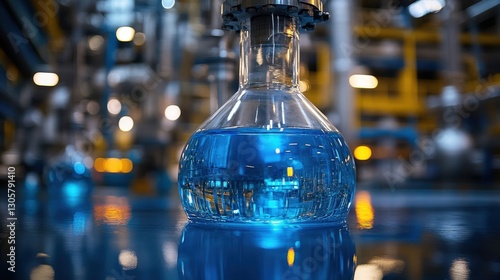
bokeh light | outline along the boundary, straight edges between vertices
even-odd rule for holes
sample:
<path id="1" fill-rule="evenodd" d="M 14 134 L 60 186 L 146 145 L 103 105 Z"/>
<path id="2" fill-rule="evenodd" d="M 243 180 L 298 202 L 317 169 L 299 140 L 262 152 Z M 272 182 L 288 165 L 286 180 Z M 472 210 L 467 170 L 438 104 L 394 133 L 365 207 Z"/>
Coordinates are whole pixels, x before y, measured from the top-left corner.
<path id="1" fill-rule="evenodd" d="M 108 101 L 107 106 L 108 112 L 111 114 L 116 115 L 120 113 L 122 108 L 121 102 L 117 99 L 115 98 L 113 98 Z"/>
<path id="2" fill-rule="evenodd" d="M 372 150 L 367 146 L 359 146 L 355 148 L 353 154 L 354 152 L 354 156 L 357 160 L 364 161 L 370 159 L 372 155 Z"/>
<path id="3" fill-rule="evenodd" d="M 116 34 L 117 39 L 121 42 L 129 42 L 133 40 L 134 38 L 135 32 L 134 28 L 128 26 L 124 26 L 117 29 Z"/>
<path id="4" fill-rule="evenodd" d="M 59 77 L 57 74 L 48 72 L 36 72 L 33 77 L 33 81 L 36 85 L 41 86 L 46 86 L 48 87 L 57 85 L 59 81 Z"/>
<path id="5" fill-rule="evenodd" d="M 180 116 L 181 115 L 181 111 L 179 107 L 176 105 L 170 105 L 166 107 L 165 112 L 165 117 L 169 120 L 173 121 L 177 120 Z"/>
<path id="6" fill-rule="evenodd" d="M 128 131 L 132 130 L 133 126 L 134 126 L 134 122 L 132 118 L 128 116 L 123 116 L 119 121 L 119 129 L 124 132 L 128 132 Z"/>

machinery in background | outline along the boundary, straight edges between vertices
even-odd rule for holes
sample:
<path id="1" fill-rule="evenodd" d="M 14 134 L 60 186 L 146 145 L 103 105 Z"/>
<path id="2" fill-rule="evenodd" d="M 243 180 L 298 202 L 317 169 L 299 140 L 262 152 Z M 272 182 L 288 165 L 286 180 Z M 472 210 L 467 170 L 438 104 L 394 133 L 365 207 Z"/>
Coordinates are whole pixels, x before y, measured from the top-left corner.
<path id="1" fill-rule="evenodd" d="M 492 16 L 487 11 L 493 7 L 478 4 L 467 7 L 458 7 L 458 1 L 447 1 L 445 5 L 427 15 L 425 19 L 412 19 L 415 7 L 387 7 L 383 9 L 366 11 L 363 15 L 362 24 L 354 28 L 356 36 L 354 47 L 358 63 L 364 67 L 352 75 L 351 85 L 356 88 L 357 106 L 359 113 L 359 137 L 358 169 L 361 180 L 371 180 L 393 187 L 401 183 L 423 182 L 432 187 L 428 182 L 458 180 L 491 183 L 498 179 L 493 175 L 498 168 L 498 149 L 499 135 L 492 129 L 498 126 L 499 120 L 494 112 L 498 102 L 500 79 L 498 67 L 490 64 L 486 67 L 485 60 L 499 60 L 498 54 L 494 51 L 500 44 L 499 37 L 492 33 L 468 33 L 459 23 L 460 13 L 484 13 L 482 20 Z M 434 30 L 440 28 L 440 34 Z"/>
<path id="2" fill-rule="evenodd" d="M 141 173 L 151 187 L 141 193 L 166 193 L 153 187 L 163 180 L 175 178 L 180 150 L 191 133 L 223 100 L 227 88 L 235 89 L 236 68 L 231 54 L 237 52 L 234 38 L 222 36 L 218 27 L 218 0 L 138 1 L 125 0 L 65 1 L 48 0 L 31 2 L 4 1 L 0 5 L 0 14 L 4 20 L 0 30 L 9 40 L 0 41 L 0 146 L 2 170 L 9 165 L 19 166 L 20 176 L 42 182 L 42 169 L 53 155 L 63 151 L 68 142 L 67 125 L 74 110 L 82 113 L 86 151 L 93 159 L 92 173 L 98 185 L 121 181 L 129 183 Z M 450 60 L 460 67 L 462 84 L 455 88 L 455 101 L 446 104 L 449 81 L 442 74 L 441 28 L 448 7 L 442 5 L 431 11 L 419 9 L 422 1 L 411 1 L 393 7 L 386 2 L 360 1 L 356 7 L 343 0 L 326 1 L 345 17 L 337 18 L 336 24 L 346 32 L 341 34 L 330 28 L 321 27 L 313 33 L 302 37 L 301 86 L 307 97 L 323 111 L 332 112 L 328 115 L 333 124 L 350 121 L 352 147 L 358 147 L 358 178 L 362 181 L 375 181 L 391 185 L 404 182 L 456 178 L 457 169 L 464 179 L 486 182 L 498 182 L 500 130 L 498 99 L 500 85 L 498 21 L 494 12 L 496 1 L 482 1 L 472 4 L 463 1 L 446 1 L 445 5 L 455 2 L 463 4 L 457 10 L 468 19 L 460 24 L 450 23 L 461 46 L 460 53 L 447 48 Z M 352 105 L 342 105 L 338 100 L 348 100 L 336 95 L 337 88 L 348 84 Z M 66 105 L 55 108 L 51 105 L 51 95 L 62 99 L 61 89 L 68 94 Z M 341 35 L 348 39 L 334 51 L 330 38 Z M 466 165 L 445 170 L 443 163 L 466 161 Z M 458 152 L 467 155 L 466 159 L 449 159 L 445 154 Z M 34 12 L 48 20 L 45 24 L 37 24 Z M 347 71 L 341 67 L 347 58 Z M 25 177 L 21 167 L 31 174 Z M 453 127 L 445 129 L 444 121 Z M 352 30 L 341 24 L 353 25 Z M 132 185 L 145 185 L 134 181 Z"/>

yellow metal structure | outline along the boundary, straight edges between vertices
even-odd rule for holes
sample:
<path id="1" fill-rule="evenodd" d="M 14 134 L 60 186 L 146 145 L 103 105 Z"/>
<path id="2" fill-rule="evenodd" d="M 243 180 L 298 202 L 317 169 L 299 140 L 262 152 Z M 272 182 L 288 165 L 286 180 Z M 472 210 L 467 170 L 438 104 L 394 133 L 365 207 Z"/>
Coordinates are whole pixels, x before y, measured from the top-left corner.
<path id="1" fill-rule="evenodd" d="M 306 80 L 309 84 L 309 88 L 304 93 L 309 100 L 313 103 L 320 108 L 324 107 L 326 105 L 331 104 L 331 95 L 330 95 L 332 84 L 331 86 L 330 67 L 330 49 L 329 45 L 325 42 L 318 42 L 315 46 L 316 63 L 317 67 L 317 71 L 301 71 L 301 80 Z"/>
<path id="2" fill-rule="evenodd" d="M 415 115 L 423 111 L 424 100 L 418 96 L 418 88 L 416 62 L 416 38 L 411 31 L 406 31 L 400 34 L 402 37 L 397 39 L 402 40 L 404 48 L 403 51 L 404 66 L 395 79 L 385 78 L 387 79 L 379 78 L 379 88 L 375 90 L 366 90 L 366 95 L 358 91 L 358 101 L 359 111 L 364 113 L 375 114 L 408 115 Z"/>
<path id="3" fill-rule="evenodd" d="M 36 0 L 32 0 L 32 4 L 37 11 L 35 15 L 41 19 L 40 26 L 45 29 L 45 30 L 50 37 L 49 43 L 52 50 L 56 52 L 60 51 L 64 48 L 65 40 L 65 35 L 61 28 L 60 29 L 60 24 L 57 16 L 56 16 L 59 11 L 59 4 L 54 0 L 48 0 L 44 1 Z"/>
<path id="4" fill-rule="evenodd" d="M 365 90 L 355 89 L 357 96 L 357 110 L 361 113 L 371 115 L 388 115 L 404 117 L 415 117 L 419 120 L 418 127 L 420 131 L 428 132 L 436 127 L 435 118 L 425 117 L 429 114 L 424 114 L 427 110 L 425 101 L 427 97 L 439 94 L 444 86 L 444 80 L 419 80 L 417 76 L 417 45 L 423 43 L 433 43 L 438 44 L 441 40 L 440 34 L 435 31 L 428 31 L 391 28 L 381 28 L 375 32 L 368 34 L 364 32 L 365 28 L 358 26 L 353 28 L 356 37 L 366 40 L 397 40 L 403 47 L 402 53 L 404 65 L 395 78 L 378 77 L 379 83 L 378 88 Z M 465 55 L 461 58 L 465 66 L 467 80 L 462 91 L 467 94 L 477 92 L 478 88 L 496 85 L 500 85 L 500 79 L 498 74 L 486 82 L 479 79 L 477 68 L 474 59 L 469 55 Z M 500 46 L 500 37 L 487 34 L 480 34 L 476 36 L 468 34 L 460 34 L 460 40 L 463 45 L 478 43 L 484 46 Z M 372 126 L 368 123 L 359 123 L 363 126 Z"/>

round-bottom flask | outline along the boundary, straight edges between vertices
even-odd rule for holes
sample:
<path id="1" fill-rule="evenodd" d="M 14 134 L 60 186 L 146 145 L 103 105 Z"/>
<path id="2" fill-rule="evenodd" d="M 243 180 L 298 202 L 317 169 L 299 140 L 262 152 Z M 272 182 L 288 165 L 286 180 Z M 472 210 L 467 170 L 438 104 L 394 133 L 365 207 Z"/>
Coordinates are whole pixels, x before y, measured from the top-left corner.
<path id="1" fill-rule="evenodd" d="M 241 52 L 240 65 L 240 87 L 237 93 L 211 117 L 197 129 L 188 141 L 181 156 L 178 183 L 181 200 L 185 211 L 191 220 L 205 222 L 248 223 L 292 223 L 343 222 L 349 210 L 355 186 L 355 169 L 354 162 L 348 147 L 340 133 L 314 105 L 308 101 L 298 88 L 299 57 L 297 19 L 291 16 L 272 13 L 250 17 L 242 21 L 240 45 Z"/>

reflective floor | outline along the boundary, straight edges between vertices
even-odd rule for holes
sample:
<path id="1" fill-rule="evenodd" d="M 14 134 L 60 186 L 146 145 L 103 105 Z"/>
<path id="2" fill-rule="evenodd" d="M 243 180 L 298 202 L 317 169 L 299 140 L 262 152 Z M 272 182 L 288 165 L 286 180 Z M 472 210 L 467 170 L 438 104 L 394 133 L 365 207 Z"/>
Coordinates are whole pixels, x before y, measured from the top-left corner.
<path id="1" fill-rule="evenodd" d="M 27 192 L 17 201 L 16 248 L 16 273 L 8 272 L 4 260 L 0 279 L 172 279 L 399 279 L 500 279 L 500 191 L 407 190 L 403 188 L 395 190 L 359 190 L 346 224 L 334 227 L 307 229 L 270 227 L 266 229 L 249 229 L 243 230 L 210 228 L 186 225 L 187 221 L 173 190 L 172 197 L 159 198 L 137 197 L 122 189 L 98 187 L 89 201 L 71 197 L 65 202 L 51 201 L 41 193 L 31 195 Z M 5 229 L 2 238 L 2 260 L 6 258 L 8 251 Z M 7 206 L 3 200 L 0 205 L 3 218 Z"/>

